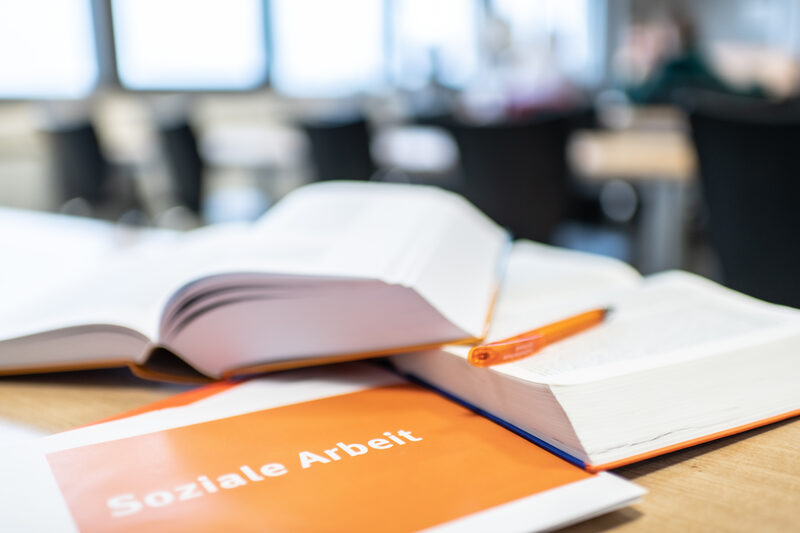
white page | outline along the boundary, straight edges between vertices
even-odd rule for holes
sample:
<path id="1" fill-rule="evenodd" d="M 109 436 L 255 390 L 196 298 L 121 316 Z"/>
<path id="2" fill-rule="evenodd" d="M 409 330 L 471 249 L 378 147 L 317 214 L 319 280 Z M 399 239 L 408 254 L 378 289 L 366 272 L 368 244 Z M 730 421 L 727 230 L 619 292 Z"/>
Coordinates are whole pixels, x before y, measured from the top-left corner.
<path id="1" fill-rule="evenodd" d="M 346 182 L 318 184 L 298 190 L 280 203 L 258 223 L 232 241 L 198 254 L 193 262 L 198 267 L 183 273 L 186 280 L 220 272 L 267 272 L 369 279 L 412 287 L 456 326 L 477 336 L 481 333 L 493 297 L 506 238 L 502 230 L 459 196 L 431 187 L 410 187 L 405 185 Z"/>
<path id="2" fill-rule="evenodd" d="M 754 343 L 785 331 L 797 331 L 800 326 L 800 312 L 793 309 L 767 304 L 723 288 L 703 278 L 682 272 L 671 272 L 651 277 L 638 288 L 611 295 L 607 302 L 615 309 L 603 324 L 544 348 L 533 356 L 493 368 L 499 372 L 529 380 L 547 383 L 567 383 L 590 380 L 699 357 L 715 352 L 715 347 L 732 343 L 739 345 Z"/>
<path id="3" fill-rule="evenodd" d="M 0 311 L 0 340 L 76 325 L 96 323 L 112 323 L 135 328 L 138 320 L 126 320 L 124 313 L 113 313 L 114 308 L 126 309 L 119 294 L 126 292 L 141 292 L 142 283 L 126 283 L 125 272 L 116 275 L 118 258 L 134 251 L 168 242 L 177 234 L 164 230 L 140 230 L 96 220 L 2 208 L 0 212 L 0 248 L 4 252 L 0 264 L 0 291 L 3 295 Z"/>
<path id="4" fill-rule="evenodd" d="M 363 246 L 359 257 L 347 257 L 342 242 L 356 241 L 361 228 L 371 224 L 354 223 L 344 232 L 346 221 L 342 214 L 364 215 L 366 198 L 352 200 L 342 194 L 339 198 L 319 195 L 318 205 L 308 204 L 298 212 L 291 207 L 274 209 L 278 224 L 270 224 L 272 213 L 257 225 L 232 224 L 209 227 L 183 234 L 151 232 L 162 237 L 132 240 L 108 223 L 42 214 L 27 214 L 10 216 L 0 239 L 16 260 L 2 266 L 5 294 L 9 294 L 0 325 L 0 339 L 13 338 L 45 331 L 87 324 L 115 324 L 134 329 L 151 338 L 156 338 L 161 310 L 173 293 L 189 282 L 207 276 L 229 272 L 288 272 L 296 274 L 375 274 L 378 270 L 364 261 L 369 249 L 384 262 L 390 260 L 374 246 Z M 352 201 L 360 205 L 360 211 L 347 209 Z M 397 246 L 397 239 L 387 239 L 386 246 Z M 377 232 L 386 229 L 385 224 L 376 228 Z M 362 241 L 371 237 L 361 232 Z M 360 249 L 354 243 L 349 249 Z"/>
<path id="5" fill-rule="evenodd" d="M 446 235 L 448 223 L 455 219 L 484 218 L 477 211 L 465 213 L 461 204 L 465 201 L 457 196 L 433 187 L 410 187 L 406 185 L 347 182 L 329 182 L 303 188 L 285 199 L 257 225 L 256 230 L 260 238 L 287 240 L 303 243 L 307 250 L 316 244 L 319 261 L 313 266 L 313 273 L 371 278 L 393 283 L 400 283 L 408 281 Z M 307 265 L 297 263 L 304 273 L 312 271 Z M 324 242 L 326 249 L 321 254 L 319 248 Z"/>
<path id="6" fill-rule="evenodd" d="M 9 338 L 75 326 L 98 324 L 113 324 L 133 329 L 152 339 L 155 335 L 162 306 L 173 290 L 184 283 L 183 270 L 172 256 L 181 256 L 181 248 L 188 248 L 192 241 L 183 235 L 171 232 L 164 234 L 158 233 L 132 247 L 112 251 L 91 264 L 83 265 L 83 271 L 68 279 L 60 278 L 45 291 L 37 293 L 12 309 L 5 308 L 7 315 L 0 328 L 0 338 Z"/>
<path id="7" fill-rule="evenodd" d="M 147 242 L 124 253 L 106 254 L 89 263 L 83 262 L 75 266 L 75 278 L 58 278 L 44 291 L 40 291 L 6 312 L 5 321 L 0 324 L 0 339 L 85 324 L 115 324 L 134 329 L 151 338 L 156 339 L 161 312 L 173 294 L 188 283 L 206 276 L 236 272 L 281 273 L 351 277 L 383 280 L 390 283 L 410 284 L 412 277 L 427 265 L 442 239 L 448 239 L 447 225 L 477 219 L 476 226 L 483 226 L 482 243 L 502 241 L 501 231 L 478 213 L 465 209 L 463 199 L 435 188 L 388 184 L 338 182 L 312 185 L 293 192 L 255 225 L 230 225 L 206 228 L 181 235 L 171 234 Z M 485 293 L 474 306 L 450 305 L 482 319 L 487 314 L 492 279 L 476 280 L 475 293 Z M 488 245 L 484 263 L 497 259 Z M 430 302 L 437 306 L 446 300 Z"/>
<path id="8" fill-rule="evenodd" d="M 315 273 L 325 269 L 323 262 L 337 243 L 323 233 L 303 235 L 263 231 L 243 225 L 230 225 L 206 228 L 185 234 L 160 230 L 131 230 L 101 221 L 3 208 L 0 212 L 0 247 L 3 251 L 3 259 L 0 263 L 0 290 L 3 294 L 3 303 L 0 309 L 0 339 L 9 339 L 51 330 L 88 324 L 114 324 L 134 329 L 151 338 L 155 337 L 162 308 L 173 292 L 188 282 L 199 277 L 230 271 L 286 271 Z"/>
<path id="9" fill-rule="evenodd" d="M 159 279 L 191 281 L 204 276 L 231 272 L 288 274 L 373 279 L 394 283 L 406 283 L 429 261 L 434 250 L 447 235 L 446 227 L 453 219 L 482 218 L 477 212 L 465 212 L 450 206 L 464 202 L 460 198 L 432 187 L 411 187 L 403 185 L 348 182 L 309 185 L 290 194 L 255 224 L 208 228 L 192 232 L 163 252 L 169 261 L 148 272 L 148 276 L 160 285 L 169 284 Z M 437 236 L 432 242 L 424 237 L 431 234 Z"/>
<path id="10" fill-rule="evenodd" d="M 582 311 L 607 305 L 611 297 L 621 291 L 638 287 L 642 277 L 630 266 L 620 261 L 606 257 L 563 249 L 527 241 L 519 241 L 514 244 L 488 337 L 489 341 L 503 339 Z"/>
<path id="11" fill-rule="evenodd" d="M 86 276 L 87 270 L 92 270 L 112 256 L 146 239 L 145 232 L 117 226 L 103 221 L 8 208 L 0 208 L 0 248 L 2 256 L 0 263 L 0 292 L 3 296 L 3 308 L 13 308 L 23 302 L 51 292 L 55 288 Z"/>
<path id="12" fill-rule="evenodd" d="M 175 292 L 188 283 L 206 276 L 242 271 L 269 271 L 274 267 L 281 266 L 282 259 L 264 251 L 270 248 L 269 240 L 258 239 L 251 227 L 243 224 L 225 224 L 182 233 L 154 233 L 152 237 L 124 249 L 114 249 L 89 264 L 81 264 L 82 271 L 67 279 L 59 278 L 44 291 L 40 291 L 17 306 L 0 326 L 0 338 L 9 338 L 22 335 L 88 324 L 115 324 L 133 329 L 152 339 L 156 340 L 161 314 L 166 304 Z"/>
<path id="13" fill-rule="evenodd" d="M 428 214 L 429 226 L 415 238 L 417 264 L 407 263 L 406 283 L 412 286 L 429 302 L 454 324 L 474 337 L 482 337 L 506 267 L 509 248 L 508 235 L 482 214 L 474 212 L 472 206 L 462 199 Z"/>
<path id="14" fill-rule="evenodd" d="M 503 339 L 587 310 L 606 306 L 621 292 L 637 288 L 643 279 L 631 266 L 615 259 L 551 246 L 520 239 L 513 244 L 486 340 L 490 342 Z M 467 358 L 469 346 L 449 346 L 446 351 L 463 358 Z M 510 368 L 511 364 L 494 367 L 500 371 Z"/>

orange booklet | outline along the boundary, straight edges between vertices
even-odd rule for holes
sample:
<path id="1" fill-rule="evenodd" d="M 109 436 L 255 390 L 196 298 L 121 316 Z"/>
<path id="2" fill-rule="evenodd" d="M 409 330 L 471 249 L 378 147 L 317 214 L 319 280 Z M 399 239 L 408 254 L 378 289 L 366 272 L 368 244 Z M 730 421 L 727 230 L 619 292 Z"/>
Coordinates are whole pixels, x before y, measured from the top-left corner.
<path id="1" fill-rule="evenodd" d="M 431 528 L 443 531 L 539 531 L 574 522 L 635 502 L 645 491 L 611 474 L 589 474 L 463 407 L 375 365 L 359 363 L 278 374 L 192 393 L 167 407 L 58 434 L 44 439 L 40 448 L 2 454 L 0 472 L 7 479 L 17 479 L 14 489 L 0 488 L 0 526 L 3 530 L 98 531 L 412 531 Z"/>

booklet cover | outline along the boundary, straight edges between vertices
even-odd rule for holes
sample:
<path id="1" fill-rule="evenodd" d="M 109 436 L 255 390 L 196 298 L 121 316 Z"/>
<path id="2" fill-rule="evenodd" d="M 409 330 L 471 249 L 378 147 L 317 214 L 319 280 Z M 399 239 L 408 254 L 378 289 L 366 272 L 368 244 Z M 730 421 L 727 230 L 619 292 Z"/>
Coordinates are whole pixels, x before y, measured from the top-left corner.
<path id="1" fill-rule="evenodd" d="M 188 404 L 160 409 L 47 437 L 38 449 L 7 451 L 0 461 L 0 476 L 18 481 L 13 488 L 6 483 L 0 491 L 0 527 L 5 530 L 94 531 L 412 531 L 432 528 L 444 531 L 538 531 L 572 523 L 634 502 L 644 490 L 608 473 L 593 476 L 463 407 L 374 365 L 362 363 L 276 374 L 230 386 L 215 385 L 210 396 L 193 393 Z"/>

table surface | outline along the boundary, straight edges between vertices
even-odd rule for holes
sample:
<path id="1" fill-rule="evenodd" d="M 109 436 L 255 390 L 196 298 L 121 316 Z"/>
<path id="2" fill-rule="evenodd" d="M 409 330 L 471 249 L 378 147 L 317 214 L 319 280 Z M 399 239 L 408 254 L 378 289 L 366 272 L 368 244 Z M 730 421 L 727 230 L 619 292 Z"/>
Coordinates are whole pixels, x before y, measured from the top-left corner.
<path id="1" fill-rule="evenodd" d="M 573 168 L 582 178 L 603 180 L 620 178 L 636 181 L 662 180 L 684 182 L 693 180 L 696 175 L 696 156 L 690 140 L 685 132 L 677 130 L 587 130 L 578 132 L 571 138 L 568 148 L 568 157 Z"/>
<path id="2" fill-rule="evenodd" d="M 618 469 L 616 473 L 641 485 L 649 491 L 641 503 L 571 527 L 564 531 L 585 533 L 613 530 L 623 532 L 652 531 L 800 531 L 800 419 L 793 419 Z M 21 423 L 49 432 L 60 431 L 115 415 L 174 394 L 186 388 L 148 382 L 135 378 L 125 369 L 106 370 L 0 378 L 0 419 Z"/>

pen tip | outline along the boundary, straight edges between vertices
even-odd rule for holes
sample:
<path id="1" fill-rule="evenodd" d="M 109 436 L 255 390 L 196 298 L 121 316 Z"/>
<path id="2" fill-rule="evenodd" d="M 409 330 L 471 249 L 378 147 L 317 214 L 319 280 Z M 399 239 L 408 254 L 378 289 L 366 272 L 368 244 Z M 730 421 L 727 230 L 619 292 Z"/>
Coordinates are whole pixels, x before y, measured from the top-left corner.
<path id="1" fill-rule="evenodd" d="M 604 316 L 604 318 L 606 318 L 615 311 L 614 308 L 609 306 L 610 307 L 607 307 L 603 308 Z"/>

